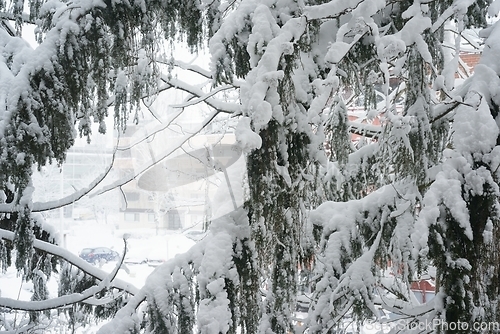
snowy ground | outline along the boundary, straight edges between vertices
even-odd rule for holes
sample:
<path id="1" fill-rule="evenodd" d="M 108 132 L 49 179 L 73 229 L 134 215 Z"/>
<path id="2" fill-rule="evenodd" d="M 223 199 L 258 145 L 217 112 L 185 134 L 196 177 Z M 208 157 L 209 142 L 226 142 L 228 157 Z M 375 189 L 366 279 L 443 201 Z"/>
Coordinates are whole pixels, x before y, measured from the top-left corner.
<path id="1" fill-rule="evenodd" d="M 131 283 L 137 288 L 141 288 L 149 274 L 154 270 L 153 266 L 143 263 L 145 259 L 156 260 L 167 260 L 179 253 L 187 251 L 195 243 L 180 232 L 172 231 L 145 229 L 139 229 L 121 230 L 112 225 L 97 224 L 91 221 L 74 221 L 66 222 L 67 229 L 64 244 L 68 251 L 78 255 L 83 248 L 96 247 L 108 247 L 122 254 L 124 248 L 123 235 L 128 235 L 127 241 L 129 250 L 126 257 L 126 269 L 121 269 L 116 277 L 122 280 Z M 10 268 L 5 274 L 0 274 L 0 296 L 20 300 L 30 300 L 32 293 L 32 284 L 24 282 L 19 278 L 14 268 Z M 57 276 L 49 278 L 48 285 L 51 298 L 57 297 Z M 110 272 L 115 268 L 116 262 L 100 263 L 101 270 Z M 91 326 L 85 328 L 81 328 L 75 333 L 95 333 L 99 326 Z M 56 332 L 61 334 L 72 332 L 61 328 Z M 13 317 L 21 313 L 11 312 L 5 316 Z"/>

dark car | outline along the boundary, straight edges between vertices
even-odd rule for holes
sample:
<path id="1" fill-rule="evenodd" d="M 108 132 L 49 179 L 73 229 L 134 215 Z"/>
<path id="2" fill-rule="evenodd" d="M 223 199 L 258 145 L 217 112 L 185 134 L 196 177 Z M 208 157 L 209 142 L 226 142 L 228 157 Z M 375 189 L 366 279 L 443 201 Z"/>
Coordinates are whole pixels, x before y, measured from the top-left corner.
<path id="1" fill-rule="evenodd" d="M 83 259 L 90 263 L 97 263 L 103 261 L 107 262 L 108 261 L 114 261 L 118 260 L 120 256 L 117 252 L 110 249 L 106 247 L 98 247 L 94 248 L 85 248 L 80 252 L 79 257 Z"/>

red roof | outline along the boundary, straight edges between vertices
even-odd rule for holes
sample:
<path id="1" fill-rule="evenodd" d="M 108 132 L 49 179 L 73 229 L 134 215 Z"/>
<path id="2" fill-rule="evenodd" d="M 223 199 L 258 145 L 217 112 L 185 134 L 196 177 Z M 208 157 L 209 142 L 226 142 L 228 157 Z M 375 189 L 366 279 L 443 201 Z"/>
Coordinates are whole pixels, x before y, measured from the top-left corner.
<path id="1" fill-rule="evenodd" d="M 411 283 L 411 290 L 413 290 L 433 292 L 435 291 L 435 285 L 433 281 L 429 280 L 420 280 Z"/>

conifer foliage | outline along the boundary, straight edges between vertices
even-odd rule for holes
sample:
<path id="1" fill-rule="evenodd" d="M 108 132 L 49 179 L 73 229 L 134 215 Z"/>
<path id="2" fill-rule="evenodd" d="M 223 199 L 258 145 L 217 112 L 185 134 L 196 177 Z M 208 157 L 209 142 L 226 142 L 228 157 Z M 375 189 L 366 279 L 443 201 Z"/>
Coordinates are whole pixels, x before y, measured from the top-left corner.
<path id="1" fill-rule="evenodd" d="M 488 19 L 498 14 L 500 1 L 480 0 L 425 1 L 421 0 L 252 0 L 126 1 L 29 1 L 31 22 L 38 24 L 40 46 L 33 51 L 19 38 L 24 20 L 22 2 L 0 3 L 4 25 L 13 19 L 16 29 L 0 29 L 0 167 L 1 220 L 0 262 L 2 270 L 11 264 L 11 251 L 16 250 L 16 266 L 25 279 L 36 281 L 34 301 L 47 298 L 40 275 L 56 269 L 52 256 L 38 253 L 36 240 L 53 241 L 33 219 L 33 212 L 43 210 L 44 205 L 32 203 L 31 170 L 53 160 L 62 163 L 77 134 L 89 136 L 91 122 L 98 122 L 103 133 L 110 108 L 114 111 L 115 126 L 122 130 L 130 114 L 136 121 L 142 98 L 175 87 L 191 93 L 194 103 L 205 103 L 217 113 L 231 113 L 239 119 L 235 137 L 247 157 L 247 198 L 244 206 L 211 223 L 209 235 L 186 253 L 158 268 L 140 291 L 126 291 L 130 298 L 114 302 L 112 312 L 96 316 L 112 318 L 99 333 L 288 333 L 292 332 L 333 333 L 365 325 L 366 321 L 381 321 L 381 310 L 389 311 L 406 324 L 393 330 L 406 333 L 427 323 L 465 323 L 464 333 L 485 332 L 474 325 L 499 323 L 500 270 L 499 183 L 500 150 L 499 146 L 500 26 Z M 201 48 L 211 54 L 210 68 L 205 71 L 172 60 L 171 66 L 182 66 L 207 77 L 211 85 L 204 91 L 162 73 L 161 44 L 184 41 L 193 52 Z M 409 285 L 435 267 L 436 297 L 428 302 L 417 301 Z M 469 78 L 457 78 L 466 68 L 460 58 L 462 47 L 468 43 L 482 50 L 481 60 Z M 307 316 L 297 322 L 297 296 L 304 282 L 310 291 Z M 85 292 L 104 284 L 105 279 L 93 276 L 82 287 L 63 284 L 62 293 Z M 238 91 L 239 101 L 226 101 L 217 91 L 223 88 Z M 424 327 L 426 331 L 452 332 L 451 327 Z M 97 291 L 101 293 L 121 288 L 118 282 Z M 480 42 L 470 40 L 467 29 L 475 29 Z M 362 122 L 353 123 L 349 115 L 354 109 Z M 356 144 L 352 140 L 351 131 L 361 135 Z M 74 306 L 73 321 L 83 306 Z M 76 271 L 64 266 L 66 275 L 74 275 Z M 41 313 L 31 319 L 40 322 Z"/>

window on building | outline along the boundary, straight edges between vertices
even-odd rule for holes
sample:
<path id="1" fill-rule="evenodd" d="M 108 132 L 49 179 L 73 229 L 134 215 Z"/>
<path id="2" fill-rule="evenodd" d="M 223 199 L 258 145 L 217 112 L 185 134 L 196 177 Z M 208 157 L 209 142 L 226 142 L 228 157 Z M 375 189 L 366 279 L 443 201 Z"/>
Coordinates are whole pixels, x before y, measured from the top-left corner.
<path id="1" fill-rule="evenodd" d="M 127 201 L 139 201 L 140 197 L 140 194 L 137 192 L 125 192 L 125 194 Z"/>
<path id="2" fill-rule="evenodd" d="M 134 221 L 138 221 L 140 220 L 139 213 L 125 213 L 124 215 L 125 221 L 129 221 L 130 222 Z"/>

